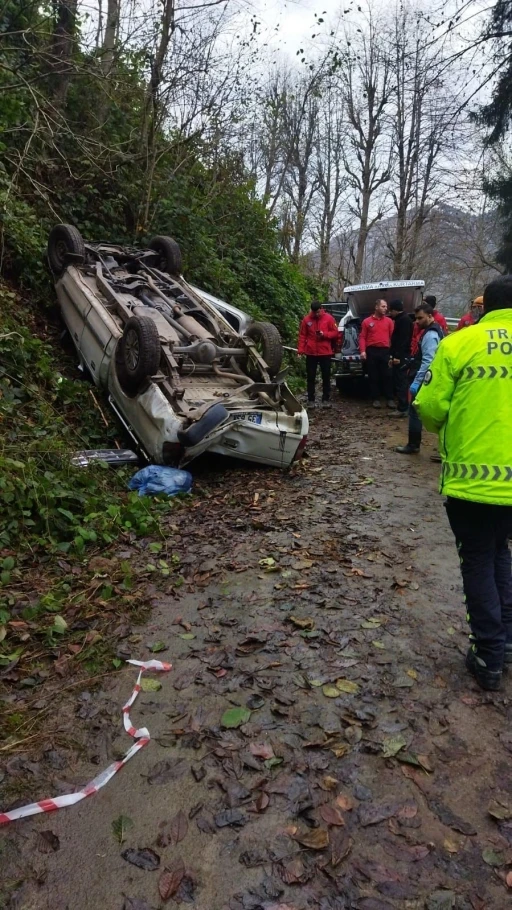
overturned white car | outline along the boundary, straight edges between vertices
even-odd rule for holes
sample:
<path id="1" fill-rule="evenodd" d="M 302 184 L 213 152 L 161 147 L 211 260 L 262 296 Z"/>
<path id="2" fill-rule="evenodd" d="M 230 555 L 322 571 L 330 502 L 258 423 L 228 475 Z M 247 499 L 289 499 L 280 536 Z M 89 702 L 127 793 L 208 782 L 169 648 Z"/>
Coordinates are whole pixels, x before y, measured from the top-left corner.
<path id="1" fill-rule="evenodd" d="M 278 467 L 288 467 L 303 452 L 308 432 L 307 414 L 284 381 L 285 371 L 281 372 L 282 346 L 277 328 L 268 323 L 250 322 L 243 335 L 238 333 L 209 299 L 182 278 L 179 246 L 169 237 L 155 237 L 146 251 L 107 243 L 86 243 L 75 227 L 63 224 L 53 227 L 48 240 L 48 256 L 63 317 L 83 365 L 96 385 L 108 391 L 110 404 L 151 463 L 186 465 L 205 450 Z"/>

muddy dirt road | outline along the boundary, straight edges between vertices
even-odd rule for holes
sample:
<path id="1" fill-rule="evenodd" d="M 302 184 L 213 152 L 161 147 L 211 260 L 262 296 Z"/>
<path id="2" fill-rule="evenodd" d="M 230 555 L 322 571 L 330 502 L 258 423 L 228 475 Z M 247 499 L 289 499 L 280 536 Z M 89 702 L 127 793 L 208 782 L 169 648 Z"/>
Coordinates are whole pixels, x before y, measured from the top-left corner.
<path id="1" fill-rule="evenodd" d="M 170 660 L 174 670 L 160 679 L 161 691 L 141 693 L 132 713 L 133 722 L 149 727 L 153 740 L 97 795 L 71 809 L 13 824 L 0 833 L 4 906 L 21 910 L 152 910 L 181 903 L 202 910 L 383 910 L 387 908 L 442 910 L 498 910 L 511 906 L 506 877 L 512 867 L 512 736 L 510 732 L 512 681 L 499 693 L 481 693 L 462 668 L 467 639 L 456 553 L 437 489 L 437 467 L 428 460 L 435 441 L 431 436 L 419 458 L 405 459 L 391 449 L 405 436 L 404 424 L 353 400 L 313 414 L 309 457 L 292 475 L 225 467 L 197 475 L 194 508 L 182 512 L 169 532 L 187 580 L 179 591 L 147 589 L 154 606 L 151 622 L 123 642 L 124 656 Z M 59 722 L 76 744 L 75 754 L 53 750 L 42 757 L 48 793 L 35 781 L 32 799 L 75 790 L 127 749 L 128 739 L 121 731 L 120 708 L 131 691 L 136 673 L 128 666 L 98 689 L 62 706 Z M 165 650 L 153 655 L 148 648 L 158 641 Z"/>

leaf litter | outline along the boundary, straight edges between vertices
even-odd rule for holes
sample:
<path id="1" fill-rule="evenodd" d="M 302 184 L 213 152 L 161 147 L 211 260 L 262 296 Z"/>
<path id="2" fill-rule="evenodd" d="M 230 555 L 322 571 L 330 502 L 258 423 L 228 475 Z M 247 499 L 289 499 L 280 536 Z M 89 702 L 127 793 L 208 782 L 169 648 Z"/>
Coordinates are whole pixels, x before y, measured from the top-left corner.
<path id="1" fill-rule="evenodd" d="M 201 515 L 180 523 L 184 559 L 189 548 L 195 557 L 182 564 L 184 584 L 171 598 L 193 593 L 199 610 L 179 617 L 182 631 L 162 629 L 163 640 L 149 639 L 151 653 L 167 650 L 177 665 L 164 686 L 174 704 L 161 707 L 169 716 L 150 770 L 141 779 L 151 806 L 178 792 L 180 809 L 169 819 L 156 822 L 152 840 L 162 857 L 149 847 L 123 850 L 122 859 L 145 871 L 159 870 L 158 889 L 161 901 L 193 902 L 195 890 L 209 887 L 203 867 L 191 873 L 177 854 L 177 848 L 211 852 L 222 869 L 230 868 L 221 900 L 227 909 L 299 910 L 304 905 L 337 910 L 342 901 L 370 910 L 397 901 L 427 900 L 437 878 L 467 896 L 473 876 L 481 889 L 502 875 L 501 889 L 512 888 L 503 828 L 512 818 L 508 803 L 490 798 L 511 786 L 506 775 L 471 813 L 447 808 L 451 797 L 457 767 L 440 761 L 437 740 L 455 721 L 450 712 L 450 697 L 456 711 L 476 712 L 483 700 L 460 690 L 451 698 L 451 678 L 442 687 L 423 645 L 422 628 L 407 606 L 408 591 L 419 589 L 409 580 L 401 549 L 386 537 L 387 561 L 372 559 L 375 577 L 358 567 L 375 552 L 373 511 L 360 513 L 364 486 L 340 503 L 335 489 L 322 493 L 322 520 L 316 518 L 314 547 L 310 527 L 295 507 L 297 490 L 313 508 L 315 499 L 300 465 L 290 478 L 270 474 L 273 497 L 250 472 L 209 479 Z M 223 544 L 221 514 L 227 494 L 232 497 L 229 520 L 241 531 L 228 546 Z M 121 814 L 112 824 L 112 835 L 122 844 L 137 832 Z M 341 483 L 350 482 L 342 462 L 333 465 L 327 442 L 319 457 Z M 478 815 L 493 820 L 496 843 L 483 840 Z M 199 571 L 210 559 L 216 572 L 223 595 Z M 188 657 L 176 661 L 171 651 L 179 633 L 187 644 Z M 155 897 L 148 903 L 137 898 L 124 898 L 128 910 L 155 905 Z M 480 869 L 468 855 L 467 838 L 474 838 Z M 259 884 L 245 882 L 244 873 L 251 868 L 260 875 Z M 466 748 L 464 774 L 469 774 L 473 754 Z M 244 584 L 230 591 L 229 578 L 244 578 Z M 364 436 L 365 430 L 353 424 L 348 431 Z M 482 906 L 498 906 L 493 893 Z M 411 797 L 420 790 L 421 811 Z M 502 749 L 510 750 L 500 727 Z M 446 618 L 439 626 L 446 641 Z M 166 610 L 175 600 L 161 599 Z M 377 497 L 380 480 L 371 485 Z"/>

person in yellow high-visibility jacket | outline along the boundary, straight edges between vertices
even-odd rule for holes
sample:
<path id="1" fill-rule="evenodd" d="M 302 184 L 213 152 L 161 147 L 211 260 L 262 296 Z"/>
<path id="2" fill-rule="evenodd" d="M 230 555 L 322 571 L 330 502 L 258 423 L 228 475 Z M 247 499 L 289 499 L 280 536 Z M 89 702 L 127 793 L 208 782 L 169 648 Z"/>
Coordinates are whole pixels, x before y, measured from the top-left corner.
<path id="1" fill-rule="evenodd" d="M 447 496 L 446 509 L 458 548 L 472 644 L 466 658 L 466 666 L 483 689 L 499 689 L 504 666 L 512 663 L 512 579 L 509 540 L 512 535 L 512 275 L 493 282 L 486 287 L 483 300 L 484 314 L 478 323 L 445 338 L 439 346 L 415 401 L 415 405 L 426 428 L 439 433 L 439 449 L 442 459 L 440 491 Z"/>

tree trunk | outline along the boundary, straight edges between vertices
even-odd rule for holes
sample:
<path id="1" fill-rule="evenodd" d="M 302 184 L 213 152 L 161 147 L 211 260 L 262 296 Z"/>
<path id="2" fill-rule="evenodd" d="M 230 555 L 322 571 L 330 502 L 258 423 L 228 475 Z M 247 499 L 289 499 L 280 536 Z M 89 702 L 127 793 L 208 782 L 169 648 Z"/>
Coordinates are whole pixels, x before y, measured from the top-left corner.
<path id="1" fill-rule="evenodd" d="M 50 50 L 50 82 L 54 102 L 57 107 L 61 107 L 65 102 L 72 74 L 72 59 L 75 41 L 76 28 L 77 0 L 54 0 L 55 18 L 54 30 Z"/>
<path id="2" fill-rule="evenodd" d="M 114 61 L 114 51 L 119 29 L 120 7 L 120 0 L 108 0 L 104 38 L 101 51 L 101 58 L 100 63 L 103 74 L 107 77 L 112 69 Z"/>

